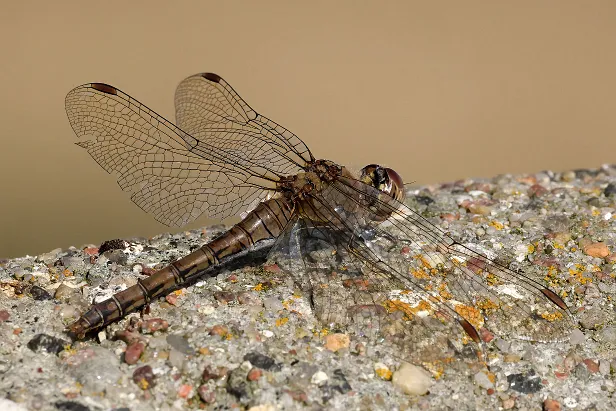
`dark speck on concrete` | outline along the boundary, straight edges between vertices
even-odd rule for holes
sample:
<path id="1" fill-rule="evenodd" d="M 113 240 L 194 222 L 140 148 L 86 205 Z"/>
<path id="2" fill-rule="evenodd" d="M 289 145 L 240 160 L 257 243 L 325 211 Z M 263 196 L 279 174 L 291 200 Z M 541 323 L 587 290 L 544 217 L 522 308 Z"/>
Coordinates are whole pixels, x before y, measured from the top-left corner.
<path id="1" fill-rule="evenodd" d="M 265 355 L 258 353 L 254 352 L 250 352 L 244 356 L 244 360 L 249 361 L 255 367 L 265 370 L 272 370 L 281 369 L 280 365 L 276 364 L 275 360 Z"/>
<path id="2" fill-rule="evenodd" d="M 52 296 L 44 289 L 38 286 L 35 285 L 30 288 L 29 292 L 34 299 L 38 301 L 47 300 L 53 299 L 52 298 Z"/>
<path id="3" fill-rule="evenodd" d="M 57 409 L 61 411 L 90 411 L 90 408 L 86 406 L 76 402 L 70 401 L 59 401 L 54 404 Z"/>
<path id="4" fill-rule="evenodd" d="M 616 184 L 614 183 L 609 183 L 604 190 L 604 195 L 607 197 L 612 196 L 616 196 Z"/>
<path id="5" fill-rule="evenodd" d="M 542 388 L 541 378 L 535 374 L 534 370 L 530 370 L 529 372 L 525 373 L 515 374 L 511 374 L 507 376 L 507 381 L 509 382 L 510 388 L 521 393 L 529 394 L 530 393 L 534 393 L 540 391 Z"/>
<path id="6" fill-rule="evenodd" d="M 44 351 L 50 353 L 57 354 L 64 350 L 64 347 L 68 345 L 70 341 L 66 341 L 46 334 L 36 334 L 27 344 L 28 348 L 35 352 Z"/>

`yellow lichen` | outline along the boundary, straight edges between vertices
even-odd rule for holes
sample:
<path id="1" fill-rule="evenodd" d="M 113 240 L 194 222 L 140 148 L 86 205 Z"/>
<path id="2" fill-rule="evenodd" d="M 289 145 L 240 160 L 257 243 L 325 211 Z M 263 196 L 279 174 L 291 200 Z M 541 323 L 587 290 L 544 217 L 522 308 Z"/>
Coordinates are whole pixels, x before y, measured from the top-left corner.
<path id="1" fill-rule="evenodd" d="M 378 377 L 382 379 L 387 381 L 391 380 L 393 374 L 389 369 L 385 368 L 377 368 L 375 372 Z"/>
<path id="2" fill-rule="evenodd" d="M 504 228 L 504 224 L 501 223 L 496 221 L 492 221 L 488 224 L 493 227 L 497 230 L 502 230 Z"/>
<path id="3" fill-rule="evenodd" d="M 455 306 L 455 310 L 458 314 L 471 323 L 474 327 L 478 329 L 483 326 L 484 320 L 480 310 L 471 306 L 468 306 L 460 304 Z"/>

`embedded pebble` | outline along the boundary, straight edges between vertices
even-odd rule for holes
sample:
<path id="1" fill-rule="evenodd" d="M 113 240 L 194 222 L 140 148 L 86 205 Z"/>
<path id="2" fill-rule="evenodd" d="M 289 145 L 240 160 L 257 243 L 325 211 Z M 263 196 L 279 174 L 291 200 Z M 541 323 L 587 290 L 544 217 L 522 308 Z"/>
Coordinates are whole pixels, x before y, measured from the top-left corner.
<path id="1" fill-rule="evenodd" d="M 237 299 L 240 304 L 245 305 L 252 305 L 259 306 L 263 304 L 261 300 L 256 293 L 252 292 L 241 292 L 237 294 Z"/>
<path id="2" fill-rule="evenodd" d="M 206 404 L 210 404 L 214 402 L 216 398 L 215 392 L 210 389 L 210 387 L 204 384 L 198 387 L 197 392 L 199 396 Z"/>
<path id="3" fill-rule="evenodd" d="M 143 321 L 141 325 L 142 332 L 151 334 L 157 331 L 165 331 L 169 325 L 167 321 L 163 319 L 159 318 L 154 318 Z"/>
<path id="4" fill-rule="evenodd" d="M 36 334 L 27 344 L 28 348 L 33 351 L 38 352 L 43 351 L 54 354 L 57 354 L 64 350 L 64 347 L 69 345 L 70 342 L 62 339 L 45 334 Z"/>
<path id="5" fill-rule="evenodd" d="M 611 364 L 609 360 L 600 360 L 599 367 L 599 371 L 602 375 L 606 375 L 610 374 L 611 370 Z"/>
<path id="6" fill-rule="evenodd" d="M 220 379 L 224 377 L 229 373 L 229 369 L 226 367 L 217 367 L 213 369 L 209 366 L 206 366 L 202 374 L 202 380 L 205 382 L 215 379 Z"/>
<path id="7" fill-rule="evenodd" d="M 405 362 L 393 373 L 392 380 L 392 384 L 400 389 L 405 393 L 411 395 L 422 395 L 426 394 L 434 382 L 431 376 L 422 368 Z"/>
<path id="8" fill-rule="evenodd" d="M 170 365 L 178 369 L 182 369 L 186 356 L 181 352 L 175 349 L 171 349 L 169 352 L 169 356 L 168 358 Z"/>
<path id="9" fill-rule="evenodd" d="M 55 292 L 54 295 L 54 299 L 61 301 L 66 301 L 72 296 L 76 293 L 76 290 L 63 283 L 57 287 Z"/>
<path id="10" fill-rule="evenodd" d="M 39 301 L 52 299 L 52 298 L 51 294 L 41 287 L 35 285 L 30 288 L 29 292 L 34 299 L 35 300 Z"/>
<path id="11" fill-rule="evenodd" d="M 335 334 L 330 334 L 325 337 L 325 348 L 331 351 L 335 352 L 341 349 L 350 347 L 350 337 L 345 334 L 337 333 Z"/>
<path id="12" fill-rule="evenodd" d="M 166 337 L 166 342 L 170 345 L 176 350 L 184 354 L 192 355 L 196 352 L 190 345 L 185 337 L 181 335 L 177 334 L 171 334 Z"/>
<path id="13" fill-rule="evenodd" d="M 225 304 L 231 303 L 236 301 L 236 297 L 235 293 L 227 291 L 219 291 L 214 293 L 214 298 L 218 301 Z"/>
<path id="14" fill-rule="evenodd" d="M 559 402 L 555 400 L 551 399 L 546 399 L 543 403 L 543 410 L 546 411 L 559 411 L 561 410 L 561 406 Z"/>
<path id="15" fill-rule="evenodd" d="M 599 335 L 601 339 L 605 342 L 612 344 L 616 344 L 616 326 L 607 326 L 601 330 Z"/>
<path id="16" fill-rule="evenodd" d="M 244 358 L 245 361 L 249 361 L 253 366 L 260 368 L 264 370 L 269 370 L 278 369 L 281 367 L 276 364 L 275 360 L 265 355 L 255 352 L 250 352 L 245 355 Z"/>
<path id="17" fill-rule="evenodd" d="M 317 385 L 321 385 L 329 379 L 329 378 L 326 373 L 322 371 L 317 371 L 319 372 L 314 373 L 311 378 L 311 383 Z"/>
<path id="18" fill-rule="evenodd" d="M 103 392 L 115 384 L 120 380 L 123 374 L 119 367 L 120 362 L 117 356 L 112 352 L 100 346 L 95 346 L 82 351 L 78 354 L 80 358 L 72 362 L 70 367 L 71 373 L 79 383 L 83 385 L 83 390 L 92 393 L 99 393 Z"/>
<path id="19" fill-rule="evenodd" d="M 265 299 L 264 299 L 263 303 L 267 311 L 275 313 L 284 309 L 282 302 L 277 298 L 273 297 L 269 297 Z"/>
<path id="20" fill-rule="evenodd" d="M 8 321 L 10 318 L 10 313 L 6 310 L 0 310 L 0 322 Z"/>
<path id="21" fill-rule="evenodd" d="M 571 344 L 582 344 L 586 339 L 586 337 L 582 331 L 578 329 L 575 329 L 571 332 L 570 339 Z"/>
<path id="22" fill-rule="evenodd" d="M 152 369 L 151 365 L 146 365 L 136 369 L 133 373 L 133 381 L 143 390 L 145 390 L 154 386 L 155 386 L 155 376 Z"/>
<path id="23" fill-rule="evenodd" d="M 525 373 L 520 373 L 507 375 L 507 380 L 509 383 L 509 388 L 518 392 L 526 394 L 538 392 L 542 389 L 542 385 L 541 378 L 534 373 L 534 370 L 530 370 L 529 372 Z"/>
<path id="24" fill-rule="evenodd" d="M 259 379 L 262 375 L 263 373 L 261 369 L 257 368 L 253 368 L 248 372 L 247 379 L 250 381 L 255 381 Z"/>
<path id="25" fill-rule="evenodd" d="M 227 335 L 229 332 L 229 328 L 223 325 L 214 325 L 210 330 L 210 335 L 214 335 L 223 336 Z"/>
<path id="26" fill-rule="evenodd" d="M 494 387 L 494 375 L 482 370 L 483 371 L 480 371 L 474 375 L 474 380 L 476 384 L 485 389 L 495 388 Z"/>
<path id="27" fill-rule="evenodd" d="M 145 348 L 145 345 L 141 342 L 134 342 L 127 347 L 124 358 L 126 363 L 131 365 L 137 363 L 139 359 Z"/>
<path id="28" fill-rule="evenodd" d="M 588 255 L 593 257 L 604 258 L 610 254 L 609 249 L 605 243 L 601 242 L 593 243 L 587 245 L 583 247 L 584 252 Z"/>

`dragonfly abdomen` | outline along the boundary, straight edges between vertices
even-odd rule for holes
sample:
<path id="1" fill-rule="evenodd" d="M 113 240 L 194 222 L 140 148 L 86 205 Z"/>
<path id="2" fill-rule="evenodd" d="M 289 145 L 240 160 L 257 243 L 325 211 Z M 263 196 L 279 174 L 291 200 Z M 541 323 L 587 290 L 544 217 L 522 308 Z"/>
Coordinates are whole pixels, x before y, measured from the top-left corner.
<path id="1" fill-rule="evenodd" d="M 167 293 L 211 267 L 225 262 L 225 260 L 251 247 L 259 241 L 277 237 L 282 231 L 290 218 L 291 209 L 284 199 L 275 198 L 262 202 L 240 222 L 216 238 L 190 254 L 174 262 L 150 276 L 142 280 L 138 280 L 136 284 L 114 295 L 110 298 L 94 305 L 77 320 L 67 328 L 78 338 L 83 338 L 86 332 L 100 328 L 133 312 L 148 304 L 151 300 Z"/>

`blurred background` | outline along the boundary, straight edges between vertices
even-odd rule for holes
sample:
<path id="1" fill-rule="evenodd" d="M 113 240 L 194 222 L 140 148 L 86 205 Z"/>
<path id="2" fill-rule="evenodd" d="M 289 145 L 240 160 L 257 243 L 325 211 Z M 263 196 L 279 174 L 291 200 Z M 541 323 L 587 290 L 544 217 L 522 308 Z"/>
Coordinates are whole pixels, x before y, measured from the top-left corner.
<path id="1" fill-rule="evenodd" d="M 473 1 L 312 1 L 303 3 L 282 1 L 226 2 L 109 1 L 104 3 L 60 1 L 5 2 L 0 15 L 0 114 L 1 122 L 0 171 L 0 257 L 31 255 L 70 245 L 97 244 L 106 239 L 153 235 L 170 230 L 139 209 L 85 151 L 72 143 L 77 141 L 64 112 L 64 97 L 71 88 L 86 82 L 106 82 L 123 90 L 167 118 L 174 120 L 173 96 L 176 85 L 190 74 L 209 71 L 222 75 L 253 108 L 290 129 L 306 142 L 315 156 L 358 167 L 375 162 L 395 168 L 407 182 L 434 183 L 469 177 L 488 177 L 501 173 L 530 173 L 548 169 L 557 171 L 596 167 L 616 160 L 616 1 L 527 1 L 505 2 Z M 190 228 L 213 223 L 202 218 Z"/>

